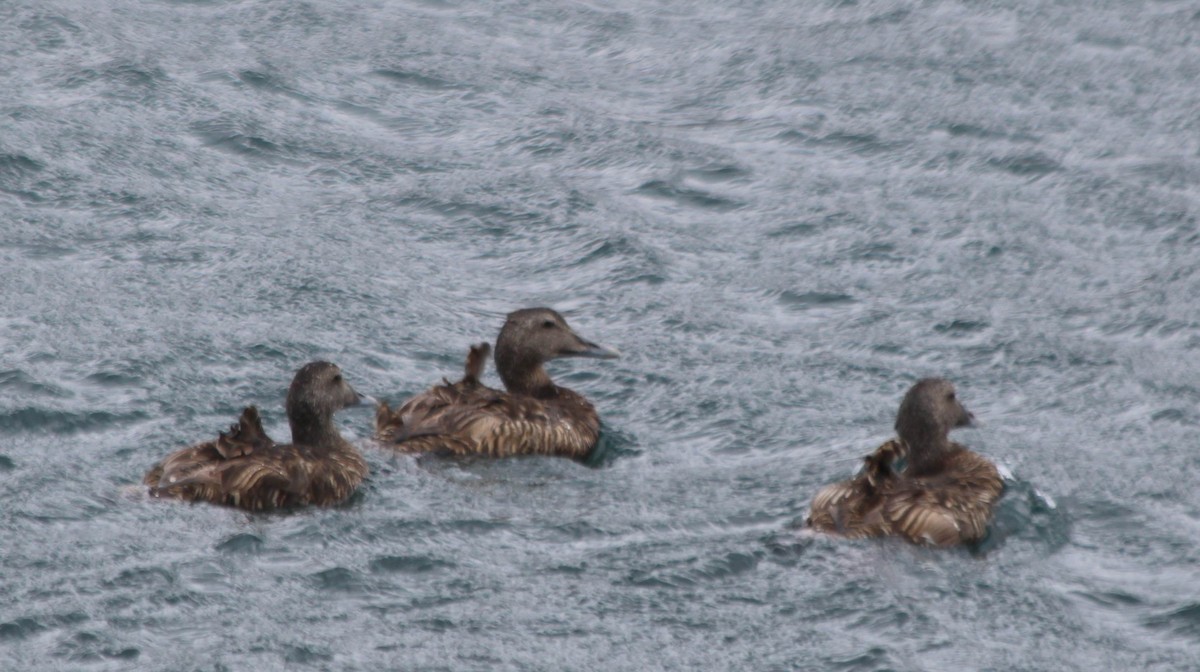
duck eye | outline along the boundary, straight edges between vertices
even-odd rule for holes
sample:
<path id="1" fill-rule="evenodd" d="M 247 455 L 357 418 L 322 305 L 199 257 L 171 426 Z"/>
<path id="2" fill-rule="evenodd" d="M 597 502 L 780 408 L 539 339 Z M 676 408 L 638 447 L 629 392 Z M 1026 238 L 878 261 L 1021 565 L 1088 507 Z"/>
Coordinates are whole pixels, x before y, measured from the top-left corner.
<path id="1" fill-rule="evenodd" d="M 555 322 L 551 320 L 547 320 L 542 323 L 542 327 L 545 329 L 551 329 L 556 326 Z"/>
<path id="2" fill-rule="evenodd" d="M 956 395 L 953 391 L 947 394 L 947 399 L 952 402 L 956 400 Z"/>
<path id="3" fill-rule="evenodd" d="M 341 374 L 337 374 L 332 379 L 334 383 L 340 383 L 344 380 Z"/>

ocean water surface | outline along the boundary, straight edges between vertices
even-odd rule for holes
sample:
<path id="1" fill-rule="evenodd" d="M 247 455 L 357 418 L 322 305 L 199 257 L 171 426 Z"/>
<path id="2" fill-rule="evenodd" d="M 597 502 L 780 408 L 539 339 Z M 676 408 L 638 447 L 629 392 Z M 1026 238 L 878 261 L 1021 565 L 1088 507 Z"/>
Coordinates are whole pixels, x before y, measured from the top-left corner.
<path id="1" fill-rule="evenodd" d="M 632 2 L 10 0 L 0 11 L 0 670 L 1194 670 L 1200 667 L 1200 228 L 1200 6 L 1187 1 L 1000 1 Z M 459 371 L 468 344 L 493 337 L 510 309 L 553 305 L 586 337 L 621 349 L 622 360 L 555 362 L 551 375 L 592 398 L 606 423 L 602 449 L 588 465 L 558 459 L 450 460 L 393 455 L 372 446 L 366 408 L 338 416 L 374 471 L 362 490 L 342 507 L 271 514 L 147 501 L 135 487 L 145 469 L 171 449 L 213 437 L 254 402 L 272 436 L 288 437 L 281 401 L 295 369 L 314 358 L 337 362 L 358 390 L 395 402 Z M 974 553 L 814 537 L 795 529 L 819 486 L 853 473 L 859 458 L 887 437 L 903 390 L 928 374 L 949 377 L 983 425 L 955 435 L 1013 474 L 988 542 Z"/>

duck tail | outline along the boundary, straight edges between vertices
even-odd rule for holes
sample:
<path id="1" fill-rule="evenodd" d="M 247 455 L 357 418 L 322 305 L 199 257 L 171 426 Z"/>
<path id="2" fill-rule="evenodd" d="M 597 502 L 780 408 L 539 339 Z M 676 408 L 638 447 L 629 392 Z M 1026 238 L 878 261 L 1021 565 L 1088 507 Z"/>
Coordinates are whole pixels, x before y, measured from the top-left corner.
<path id="1" fill-rule="evenodd" d="M 487 359 L 491 352 L 491 347 L 489 343 L 485 342 L 471 346 L 465 363 L 463 383 L 478 384 L 485 368 Z"/>
<path id="2" fill-rule="evenodd" d="M 252 405 L 244 409 L 237 423 L 232 424 L 228 433 L 221 432 L 215 444 L 215 448 L 222 458 L 227 459 L 251 454 L 256 450 L 270 446 L 274 443 L 266 434 L 262 424 L 258 409 Z"/>
<path id="3" fill-rule="evenodd" d="M 896 475 L 896 462 L 904 457 L 905 452 L 903 446 L 897 441 L 888 441 L 864 458 L 864 466 L 863 473 L 866 478 L 868 492 L 874 493 L 885 480 Z"/>
<path id="4" fill-rule="evenodd" d="M 377 437 L 384 440 L 394 440 L 397 435 L 403 431 L 404 425 L 402 416 L 398 413 L 393 413 L 386 401 L 380 401 L 376 411 L 375 428 Z"/>

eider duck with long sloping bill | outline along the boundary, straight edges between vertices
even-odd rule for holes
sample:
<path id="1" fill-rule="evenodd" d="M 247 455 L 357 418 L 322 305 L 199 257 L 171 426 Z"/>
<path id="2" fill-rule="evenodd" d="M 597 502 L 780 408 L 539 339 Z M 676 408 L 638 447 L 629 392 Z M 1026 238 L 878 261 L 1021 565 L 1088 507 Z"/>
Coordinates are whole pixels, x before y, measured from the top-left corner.
<path id="1" fill-rule="evenodd" d="M 494 360 L 505 391 L 489 388 L 479 381 L 491 347 L 486 342 L 472 347 L 468 356 L 464 378 L 456 383 L 445 382 L 407 400 L 396 410 L 381 403 L 376 416 L 376 438 L 385 445 L 400 452 L 433 452 L 442 454 L 499 457 L 526 455 L 553 455 L 585 460 L 598 442 L 601 421 L 593 405 L 580 394 L 555 384 L 544 369 L 545 362 L 563 357 L 616 358 L 619 352 L 581 338 L 558 312 L 547 308 L 530 308 L 509 313 L 497 339 Z"/>
<path id="2" fill-rule="evenodd" d="M 982 542 L 1005 486 L 997 469 L 988 459 L 948 439 L 950 429 L 972 425 L 973 417 L 957 399 L 954 386 L 948 380 L 933 378 L 919 380 L 906 394 L 900 406 L 895 423 L 897 438 L 886 442 L 864 459 L 864 468 L 854 479 L 826 486 L 813 498 L 807 524 L 816 530 L 853 538 L 897 536 L 916 544 L 942 547 Z"/>
<path id="3" fill-rule="evenodd" d="M 247 407 L 228 433 L 220 433 L 218 439 L 176 451 L 148 471 L 143 480 L 154 497 L 208 502 L 254 510 L 286 508 L 308 505 L 328 506 L 343 501 L 353 493 L 368 473 L 368 467 L 359 451 L 339 434 L 332 418 L 336 411 L 355 405 L 373 405 L 375 400 L 356 392 L 345 379 L 337 366 L 327 362 L 312 362 L 301 368 L 294 377 L 287 394 L 286 409 L 292 436 L 292 444 L 278 444 L 265 434 L 256 406 Z"/>

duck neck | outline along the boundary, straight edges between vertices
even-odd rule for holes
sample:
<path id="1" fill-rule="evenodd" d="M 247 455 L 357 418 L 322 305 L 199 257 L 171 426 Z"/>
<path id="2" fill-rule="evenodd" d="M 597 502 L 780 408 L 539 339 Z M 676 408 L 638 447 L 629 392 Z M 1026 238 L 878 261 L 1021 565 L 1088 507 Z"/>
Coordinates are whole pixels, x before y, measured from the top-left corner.
<path id="1" fill-rule="evenodd" d="M 495 359 L 498 373 L 508 392 L 537 397 L 553 396 L 557 388 L 546 372 L 541 361 L 535 358 L 522 357 L 508 349 L 497 346 Z"/>
<path id="2" fill-rule="evenodd" d="M 289 412 L 289 423 L 294 444 L 310 446 L 335 446 L 340 442 L 341 438 L 332 420 L 332 416 L 304 410 Z"/>
<path id="3" fill-rule="evenodd" d="M 907 447 L 907 465 L 904 471 L 911 476 L 928 475 L 939 471 L 943 468 L 944 459 L 955 450 L 955 444 L 949 440 L 945 432 L 912 436 L 900 436 Z"/>
<path id="4" fill-rule="evenodd" d="M 929 422 L 911 421 L 909 422 L 896 422 L 896 430 L 908 449 L 908 466 L 904 468 L 906 474 L 916 476 L 938 472 L 947 456 L 953 452 L 955 444 L 951 442 L 946 430 Z"/>

